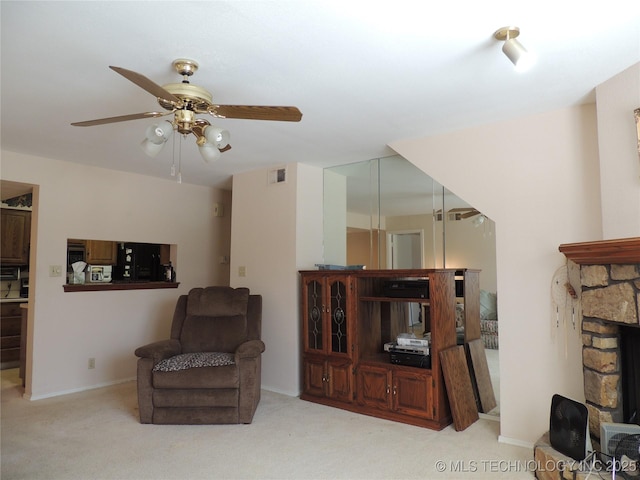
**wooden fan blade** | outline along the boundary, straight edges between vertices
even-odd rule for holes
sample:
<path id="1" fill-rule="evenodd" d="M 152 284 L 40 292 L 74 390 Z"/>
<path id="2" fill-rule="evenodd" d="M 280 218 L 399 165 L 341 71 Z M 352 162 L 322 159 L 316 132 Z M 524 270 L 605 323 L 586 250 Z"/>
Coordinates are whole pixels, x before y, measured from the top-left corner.
<path id="1" fill-rule="evenodd" d="M 146 118 L 151 118 L 164 116 L 169 114 L 173 112 L 147 112 L 143 113 L 133 114 L 99 119 L 87 121 L 77 122 L 71 123 L 72 126 L 82 126 L 80 127 L 99 125 L 119 122 L 139 119 Z"/>
<path id="2" fill-rule="evenodd" d="M 474 209 L 470 211 L 461 215 L 460 217 L 463 219 L 466 219 L 480 214 L 481 212 L 477 210 Z"/>
<path id="3" fill-rule="evenodd" d="M 287 106 L 261 106 L 239 105 L 212 105 L 209 109 L 209 113 L 216 117 L 227 118 L 261 120 L 286 121 L 298 122 L 302 119 L 302 114 L 297 107 Z"/>
<path id="4" fill-rule="evenodd" d="M 120 74 L 129 80 L 156 97 L 166 101 L 179 108 L 182 107 L 182 101 L 177 97 L 172 94 L 146 77 L 136 72 L 119 67 L 110 66 L 111 69 Z"/>
<path id="5" fill-rule="evenodd" d="M 231 149 L 232 148 L 229 144 L 223 148 L 221 148 L 218 150 L 222 153 L 223 152 L 225 152 Z"/>
<path id="6" fill-rule="evenodd" d="M 469 207 L 456 207 L 458 208 L 453 208 L 447 211 L 450 213 L 456 213 L 473 211 L 476 209 Z"/>

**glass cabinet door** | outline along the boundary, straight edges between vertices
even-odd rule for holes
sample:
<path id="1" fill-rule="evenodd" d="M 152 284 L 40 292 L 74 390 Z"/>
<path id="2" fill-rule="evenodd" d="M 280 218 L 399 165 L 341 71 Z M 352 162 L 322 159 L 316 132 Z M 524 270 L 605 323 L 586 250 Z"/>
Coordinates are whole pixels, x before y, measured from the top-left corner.
<path id="1" fill-rule="evenodd" d="M 316 280 L 312 280 L 307 284 L 306 291 L 307 302 L 306 323 L 307 330 L 306 341 L 308 350 L 324 351 L 324 347 L 323 338 L 324 340 L 323 320 L 325 307 L 324 306 L 323 287 L 321 282 Z"/>
<path id="2" fill-rule="evenodd" d="M 348 334 L 347 301 L 347 284 L 341 280 L 332 280 L 329 285 L 330 293 L 330 308 L 329 312 L 330 316 L 331 342 L 331 353 L 340 353 L 349 354 L 348 347 L 349 343 Z"/>

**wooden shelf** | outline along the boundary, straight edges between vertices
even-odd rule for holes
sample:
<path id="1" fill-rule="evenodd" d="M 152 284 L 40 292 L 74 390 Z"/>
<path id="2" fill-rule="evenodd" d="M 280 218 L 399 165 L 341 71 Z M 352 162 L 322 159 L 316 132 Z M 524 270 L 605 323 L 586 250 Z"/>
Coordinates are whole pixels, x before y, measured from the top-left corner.
<path id="1" fill-rule="evenodd" d="M 640 237 L 632 237 L 632 238 L 565 244 L 559 245 L 559 251 L 563 253 L 567 258 L 578 264 L 593 264 L 591 265 L 603 264 L 640 263 Z"/>
<path id="2" fill-rule="evenodd" d="M 121 283 L 103 283 L 81 284 L 67 284 L 63 285 L 64 291 L 68 292 L 105 291 L 132 290 L 149 289 L 157 289 L 176 288 L 179 286 L 179 282 L 126 282 Z"/>
<path id="3" fill-rule="evenodd" d="M 391 297 L 367 296 L 360 296 L 359 300 L 363 301 L 372 302 L 399 302 L 418 303 L 426 305 L 430 305 L 430 300 L 425 298 L 413 298 Z"/>

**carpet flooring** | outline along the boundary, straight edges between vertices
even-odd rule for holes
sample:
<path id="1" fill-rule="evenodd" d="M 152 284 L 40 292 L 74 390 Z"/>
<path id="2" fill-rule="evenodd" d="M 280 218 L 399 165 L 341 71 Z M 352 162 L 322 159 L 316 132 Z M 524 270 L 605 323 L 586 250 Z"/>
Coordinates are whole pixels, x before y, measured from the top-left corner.
<path id="1" fill-rule="evenodd" d="M 534 478 L 532 451 L 526 448 L 498 443 L 499 422 L 483 417 L 461 433 L 450 426 L 439 432 L 352 413 L 303 401 L 297 398 L 264 391 L 252 425 L 159 426 L 139 424 L 135 383 L 131 382 L 37 401 L 24 400 L 16 369 L 2 370 L 1 429 L 1 480 L 18 479 L 182 479 L 435 479 Z"/>

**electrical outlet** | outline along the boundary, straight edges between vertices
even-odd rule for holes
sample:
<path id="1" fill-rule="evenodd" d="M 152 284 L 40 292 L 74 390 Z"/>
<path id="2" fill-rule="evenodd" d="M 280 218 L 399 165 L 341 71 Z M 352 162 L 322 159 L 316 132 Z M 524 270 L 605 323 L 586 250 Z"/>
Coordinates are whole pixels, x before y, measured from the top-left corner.
<path id="1" fill-rule="evenodd" d="M 244 266 L 239 266 L 238 269 L 238 276 L 241 277 L 245 277 L 246 275 L 246 267 Z"/>
<path id="2" fill-rule="evenodd" d="M 95 369 L 95 357 L 94 359 L 93 357 L 88 359 L 88 369 Z"/>
<path id="3" fill-rule="evenodd" d="M 50 265 L 49 268 L 49 276 L 52 277 L 58 277 L 62 276 L 62 266 L 60 265 Z"/>

